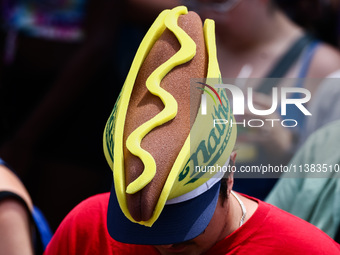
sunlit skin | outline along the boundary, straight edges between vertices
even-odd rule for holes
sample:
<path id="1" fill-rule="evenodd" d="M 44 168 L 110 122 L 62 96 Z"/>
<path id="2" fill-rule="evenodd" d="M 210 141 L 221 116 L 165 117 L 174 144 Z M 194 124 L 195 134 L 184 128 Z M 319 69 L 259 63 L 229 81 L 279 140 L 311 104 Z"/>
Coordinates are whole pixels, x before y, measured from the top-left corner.
<path id="1" fill-rule="evenodd" d="M 229 10 L 225 12 L 220 12 L 216 10 L 209 8 L 209 4 L 217 1 L 207 0 L 209 1 L 198 0 L 201 4 L 200 8 L 197 10 L 203 19 L 210 18 L 214 20 L 216 24 L 217 39 L 219 43 L 222 43 L 238 53 L 246 53 L 243 51 L 256 47 L 261 43 L 261 45 L 265 42 L 272 36 L 274 27 L 272 24 L 268 25 L 267 23 L 270 19 L 273 23 L 272 18 L 274 14 L 270 7 L 269 0 L 240 0 Z M 274 15 L 278 15 L 276 11 Z"/>
<path id="2" fill-rule="evenodd" d="M 154 247 L 163 255 L 179 254 L 194 255 L 202 254 L 207 251 L 217 243 L 233 232 L 239 227 L 239 223 L 242 215 L 242 211 L 238 202 L 230 193 L 233 185 L 233 176 L 231 175 L 228 179 L 227 197 L 224 201 L 220 195 L 213 217 L 204 232 L 195 238 L 191 240 L 182 243 L 165 245 L 159 245 Z M 244 197 L 239 196 L 247 208 L 247 214 L 246 221 L 253 214 L 257 207 L 257 203 Z M 232 153 L 231 158 L 233 162 L 235 161 L 236 153 Z"/>
<path id="3" fill-rule="evenodd" d="M 222 77 L 237 77 L 242 67 L 246 64 L 252 65 L 252 70 L 249 77 L 256 78 L 265 77 L 279 56 L 286 50 L 288 46 L 303 34 L 302 29 L 294 24 L 277 8 L 273 6 L 272 1 L 268 0 L 240 0 L 234 8 L 224 13 L 218 12 L 211 9 L 202 7 L 199 11 L 202 18 L 212 18 L 216 23 L 216 36 L 218 52 L 218 56 Z M 296 77 L 295 70 L 291 70 L 286 76 Z M 215 1 L 208 0 L 209 4 Z"/>

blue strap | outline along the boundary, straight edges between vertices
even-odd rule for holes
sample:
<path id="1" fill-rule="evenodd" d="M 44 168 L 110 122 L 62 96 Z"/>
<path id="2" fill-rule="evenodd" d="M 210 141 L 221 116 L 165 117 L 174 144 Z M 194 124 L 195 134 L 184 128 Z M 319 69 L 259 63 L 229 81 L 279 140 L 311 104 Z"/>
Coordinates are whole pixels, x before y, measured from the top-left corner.
<path id="1" fill-rule="evenodd" d="M 320 44 L 320 42 L 316 40 L 315 40 L 306 48 L 306 52 L 303 54 L 302 59 L 301 68 L 298 75 L 298 78 L 305 78 L 307 75 L 312 59 L 313 58 L 317 48 Z"/>
<path id="2" fill-rule="evenodd" d="M 53 234 L 46 219 L 40 209 L 35 206 L 32 213 L 32 216 L 36 225 L 37 230 L 38 230 L 43 247 L 43 250 L 45 250 L 52 237 Z"/>
<path id="3" fill-rule="evenodd" d="M 308 46 L 302 56 L 301 68 L 300 69 L 298 74 L 298 78 L 296 83 L 295 86 L 296 87 L 302 88 L 304 84 L 304 78 L 306 78 L 309 68 L 318 46 L 320 45 L 320 42 L 315 40 L 311 43 Z M 297 120 L 299 124 L 298 126 L 298 130 L 302 130 L 305 118 L 305 115 L 298 109 L 297 109 L 295 105 L 287 105 L 287 113 L 286 118 L 289 119 L 293 119 Z M 293 93 L 291 97 L 292 98 L 294 99 L 301 98 L 301 94 L 299 93 Z"/>
<path id="4" fill-rule="evenodd" d="M 4 166 L 8 167 L 7 163 L 0 157 L 0 165 L 4 165 Z"/>
<path id="5" fill-rule="evenodd" d="M 266 78 L 283 78 L 292 66 L 299 58 L 306 48 L 313 40 L 313 38 L 307 34 L 305 34 L 295 41 L 291 46 L 282 56 L 277 62 L 271 70 L 266 76 Z M 272 90 L 272 87 L 277 85 L 277 79 L 265 79 L 260 85 L 257 90 L 257 92 L 265 94 L 271 94 Z"/>

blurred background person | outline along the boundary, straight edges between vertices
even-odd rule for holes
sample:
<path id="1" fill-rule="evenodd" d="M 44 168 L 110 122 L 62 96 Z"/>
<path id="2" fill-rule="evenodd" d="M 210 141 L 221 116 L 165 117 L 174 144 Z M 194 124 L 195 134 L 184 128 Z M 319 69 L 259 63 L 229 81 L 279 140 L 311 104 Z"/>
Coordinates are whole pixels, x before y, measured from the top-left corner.
<path id="1" fill-rule="evenodd" d="M 276 78 L 300 78 L 290 82 L 289 86 L 308 89 L 313 97 L 319 82 L 300 82 L 305 78 L 324 78 L 340 68 L 340 56 L 338 50 L 327 44 L 323 43 L 311 36 L 302 28 L 293 22 L 279 7 L 275 1 L 265 0 L 229 0 L 223 1 L 203 0 L 185 1 L 193 10 L 198 11 L 202 18 L 213 18 L 216 23 L 218 54 L 222 77 L 226 79 L 245 78 L 272 78 L 270 79 L 253 79 L 244 87 L 251 86 L 255 92 L 253 96 L 253 104 L 255 109 L 269 109 L 272 104 L 272 86 L 279 86 L 278 83 L 271 85 L 270 80 Z M 246 110 L 245 115 L 239 119 L 258 119 L 262 120 L 269 119 L 295 119 L 299 124 L 297 129 L 286 128 L 281 125 L 275 125 L 268 127 L 239 129 L 239 141 L 237 146 L 239 158 L 238 168 L 242 166 L 278 165 L 287 163 L 295 150 L 304 127 L 305 117 L 297 107 L 287 109 L 287 116 L 280 116 L 279 110 L 270 115 L 262 116 L 256 115 Z M 256 180 L 243 178 L 235 181 L 235 190 L 263 199 L 275 183 L 277 179 L 267 178 L 260 178 Z M 292 94 L 293 98 L 300 98 L 298 94 Z M 281 86 L 288 86 L 282 82 Z M 235 178 L 239 177 L 236 173 Z"/>

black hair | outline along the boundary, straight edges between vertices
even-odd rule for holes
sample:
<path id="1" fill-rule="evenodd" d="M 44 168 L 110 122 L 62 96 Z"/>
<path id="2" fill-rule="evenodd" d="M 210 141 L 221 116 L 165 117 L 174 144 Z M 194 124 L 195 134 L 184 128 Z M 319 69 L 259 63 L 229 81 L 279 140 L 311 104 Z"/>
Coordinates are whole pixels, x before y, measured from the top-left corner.
<path id="1" fill-rule="evenodd" d="M 222 200 L 222 206 L 224 202 L 228 197 L 228 192 L 227 194 L 228 188 L 228 179 L 230 175 L 230 172 L 226 172 L 222 179 L 221 178 L 221 182 L 219 194 Z M 231 159 L 229 163 L 228 169 L 232 169 L 235 165 L 233 161 Z"/>
<path id="2" fill-rule="evenodd" d="M 224 176 L 221 180 L 221 184 L 219 194 L 222 200 L 222 204 L 223 206 L 223 202 L 227 199 L 228 195 L 227 196 L 228 182 L 228 178 L 224 178 Z"/>

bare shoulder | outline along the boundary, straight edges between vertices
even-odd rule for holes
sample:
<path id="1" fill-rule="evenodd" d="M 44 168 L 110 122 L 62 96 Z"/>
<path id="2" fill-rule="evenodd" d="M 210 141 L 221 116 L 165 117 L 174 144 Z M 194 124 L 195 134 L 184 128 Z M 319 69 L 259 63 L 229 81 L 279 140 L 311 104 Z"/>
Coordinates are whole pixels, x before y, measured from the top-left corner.
<path id="1" fill-rule="evenodd" d="M 2 165 L 0 165 L 0 191 L 9 191 L 14 193 L 18 195 L 22 198 L 23 198 L 26 203 L 31 210 L 33 207 L 31 199 L 29 194 L 23 184 L 15 174 L 6 167 Z"/>
<path id="2" fill-rule="evenodd" d="M 330 74 L 340 69 L 340 51 L 333 47 L 327 44 L 324 44 L 324 43 L 319 46 L 311 63 L 310 69 L 309 70 L 308 77 L 313 78 L 322 78 L 326 77 Z"/>

